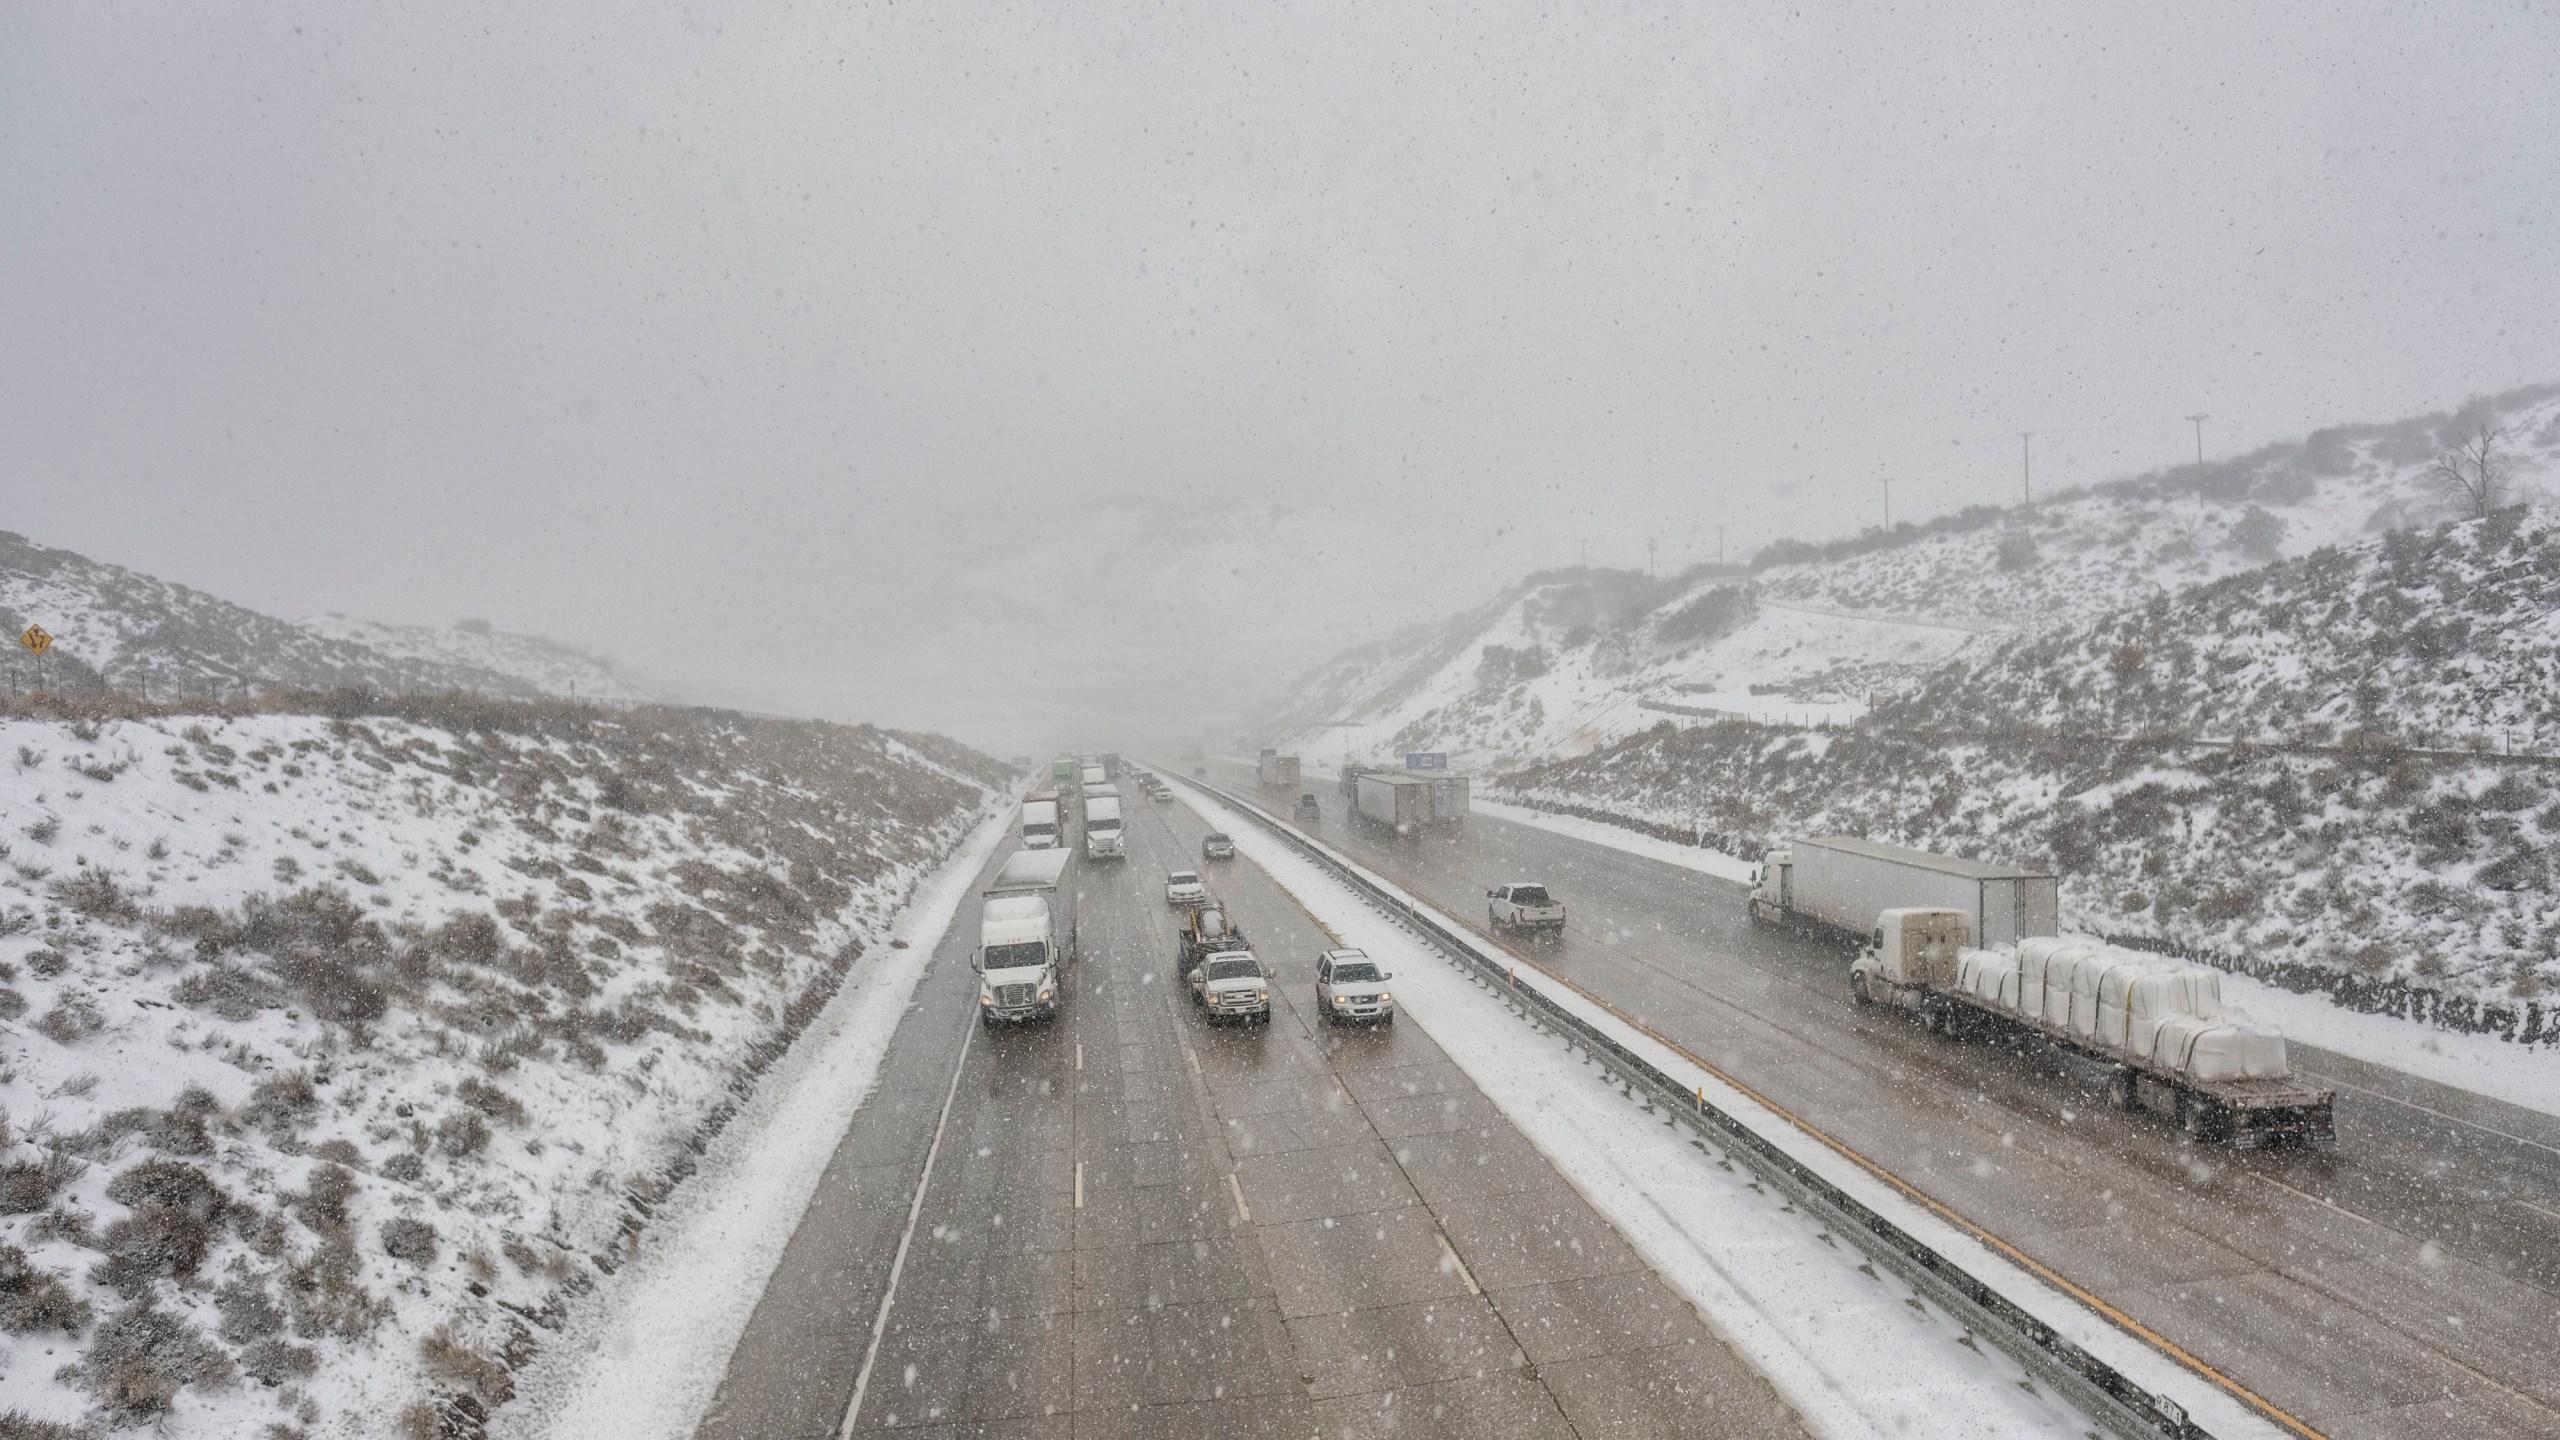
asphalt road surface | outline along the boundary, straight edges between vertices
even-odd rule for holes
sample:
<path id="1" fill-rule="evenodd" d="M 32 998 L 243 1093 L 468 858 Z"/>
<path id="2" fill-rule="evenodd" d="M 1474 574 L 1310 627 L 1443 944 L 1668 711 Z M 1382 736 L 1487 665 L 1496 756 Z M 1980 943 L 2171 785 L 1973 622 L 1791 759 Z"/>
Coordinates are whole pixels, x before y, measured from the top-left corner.
<path id="1" fill-rule="evenodd" d="M 885 1062 L 882 1086 L 848 1133 L 757 1309 L 699 1434 L 709 1440 L 837 1435 L 946 1093 L 953 1102 L 855 1431 L 915 1436 L 1754 1437 L 1802 1433 L 1794 1415 L 1753 1367 L 1729 1351 L 1416 1026 L 1334 1031 L 1312 1017 L 1312 956 L 1326 942 L 1301 911 L 1247 862 L 1200 867 L 1191 812 L 1133 802 L 1126 864 L 1079 865 L 1084 954 L 1067 1014 L 1052 1025 L 976 1033 L 972 904 L 949 931 Z M 1173 981 L 1174 915 L 1161 898 L 1166 868 L 1203 868 L 1276 975 L 1277 1013 L 1267 1029 L 1210 1029 Z"/>
<path id="2" fill-rule="evenodd" d="M 2018 1250 L 2338 1440 L 2560 1435 L 2560 1125 L 2548 1117 L 2297 1045 L 2296 1067 L 2338 1087 L 2336 1149 L 2238 1152 L 2186 1142 L 2160 1117 L 2114 1113 L 2104 1104 L 2102 1070 L 2043 1045 L 1960 1044 L 1928 1035 L 1898 1011 L 1857 1009 L 1847 1001 L 1845 954 L 1750 924 L 1740 887 L 1583 841 L 1479 815 L 1458 832 L 1405 839 L 1346 821 L 1332 780 L 1309 782 L 1324 806 L 1316 834 L 1482 932 L 1487 887 L 1509 881 L 1544 881 L 1568 906 L 1572 924 L 1555 940 L 1505 940 L 1508 949 L 1581 986 L 1847 1144 Z M 1221 766 L 1217 776 L 1251 794 L 1250 770 Z"/>

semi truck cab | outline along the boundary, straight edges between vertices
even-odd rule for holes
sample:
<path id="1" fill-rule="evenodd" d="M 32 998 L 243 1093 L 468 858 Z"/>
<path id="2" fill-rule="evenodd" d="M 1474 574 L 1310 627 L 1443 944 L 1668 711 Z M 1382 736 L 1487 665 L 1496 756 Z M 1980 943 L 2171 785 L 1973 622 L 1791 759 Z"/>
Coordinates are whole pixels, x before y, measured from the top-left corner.
<path id="1" fill-rule="evenodd" d="M 1037 895 L 1007 895 L 988 898 L 982 916 L 981 943 L 973 954 L 973 968 L 981 974 L 980 996 L 982 1019 L 987 1025 L 1056 1018 L 1060 1001 L 1059 953 L 1055 944 L 1049 902 Z"/>

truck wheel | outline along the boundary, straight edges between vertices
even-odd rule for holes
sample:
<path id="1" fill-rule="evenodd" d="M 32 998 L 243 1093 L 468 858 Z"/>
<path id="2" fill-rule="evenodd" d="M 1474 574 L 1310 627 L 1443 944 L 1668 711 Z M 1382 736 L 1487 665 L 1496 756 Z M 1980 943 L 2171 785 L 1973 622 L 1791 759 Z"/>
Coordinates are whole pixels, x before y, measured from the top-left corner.
<path id="1" fill-rule="evenodd" d="M 1850 994 L 1854 1005 L 1861 1008 L 1871 1007 L 1874 1002 L 1865 977 L 1861 972 L 1852 971 L 1849 978 Z"/>
<path id="2" fill-rule="evenodd" d="M 2177 1119 L 2180 1130 L 2190 1139 L 2208 1141 L 2218 1138 L 2222 1128 L 2218 1104 L 2211 1099 L 2183 1090 L 2179 1096 Z"/>
<path id="3" fill-rule="evenodd" d="M 2108 1083 L 2108 1099 L 2114 1109 L 2129 1112 L 2138 1110 L 2139 1104 L 2136 1073 L 2129 1068 L 2119 1068 L 2110 1075 Z"/>

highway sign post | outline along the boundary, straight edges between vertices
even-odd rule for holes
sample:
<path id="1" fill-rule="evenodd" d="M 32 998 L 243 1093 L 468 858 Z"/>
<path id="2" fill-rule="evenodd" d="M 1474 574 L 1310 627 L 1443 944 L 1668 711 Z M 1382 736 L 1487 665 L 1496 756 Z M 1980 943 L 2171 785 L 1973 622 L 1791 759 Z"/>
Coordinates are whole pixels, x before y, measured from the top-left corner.
<path id="1" fill-rule="evenodd" d="M 42 661 L 45 653 L 51 646 L 54 637 L 40 625 L 31 623 L 19 638 L 19 643 L 36 657 L 36 688 L 39 695 L 44 693 Z"/>
<path id="2" fill-rule="evenodd" d="M 1431 770 L 1448 770 L 1448 755 L 1444 752 L 1410 752 L 1405 757 L 1405 768 L 1410 771 Z"/>

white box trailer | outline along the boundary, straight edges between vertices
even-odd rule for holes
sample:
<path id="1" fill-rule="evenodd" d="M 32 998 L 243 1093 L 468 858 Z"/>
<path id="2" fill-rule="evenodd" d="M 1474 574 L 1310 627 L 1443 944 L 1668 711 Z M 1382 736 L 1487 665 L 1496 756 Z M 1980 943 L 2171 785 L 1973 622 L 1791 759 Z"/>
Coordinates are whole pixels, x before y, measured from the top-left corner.
<path id="1" fill-rule="evenodd" d="M 981 974 L 981 1015 L 986 1023 L 1054 1018 L 1068 994 L 1062 970 L 1078 957 L 1080 937 L 1075 886 L 1071 875 L 1072 849 L 1022 849 L 1009 857 L 982 894 L 981 942 L 972 952 L 972 968 Z"/>
<path id="2" fill-rule="evenodd" d="M 1295 795 L 1301 784 L 1301 757 L 1280 755 L 1266 750 L 1257 760 L 1257 779 L 1261 788 L 1287 791 Z"/>
<path id="3" fill-rule="evenodd" d="M 1026 849 L 1051 849 L 1061 845 L 1063 837 L 1059 799 L 1055 792 L 1046 790 L 1029 793 L 1022 804 L 1020 829 L 1022 842 Z"/>
<path id="4" fill-rule="evenodd" d="M 1119 797 L 1115 794 L 1088 795 L 1084 809 L 1084 839 L 1087 856 L 1094 859 L 1125 859 L 1125 837 Z"/>
<path id="5" fill-rule="evenodd" d="M 1767 853 L 1751 895 L 1751 916 L 1759 922 L 1811 932 L 1862 945 L 1868 943 L 1878 915 L 1888 909 L 1922 907 L 1963 912 L 1975 943 L 1989 948 L 2058 933 L 2058 883 L 2055 876 L 2033 870 L 1989 864 L 1848 836 L 1799 838 Z"/>
<path id="6" fill-rule="evenodd" d="M 1356 776 L 1355 813 L 1368 822 L 1394 829 L 1398 834 L 1413 834 L 1424 828 L 1456 825 L 1470 812 L 1470 785 L 1466 776 L 1366 770 Z"/>

